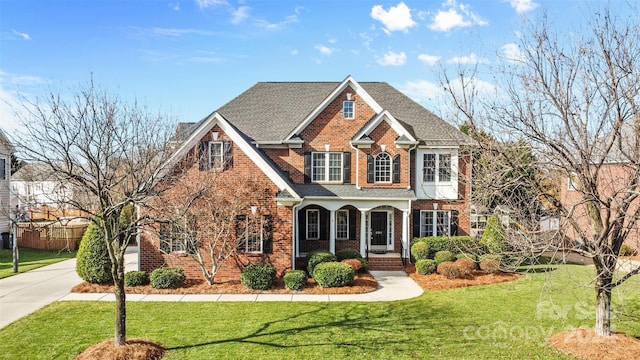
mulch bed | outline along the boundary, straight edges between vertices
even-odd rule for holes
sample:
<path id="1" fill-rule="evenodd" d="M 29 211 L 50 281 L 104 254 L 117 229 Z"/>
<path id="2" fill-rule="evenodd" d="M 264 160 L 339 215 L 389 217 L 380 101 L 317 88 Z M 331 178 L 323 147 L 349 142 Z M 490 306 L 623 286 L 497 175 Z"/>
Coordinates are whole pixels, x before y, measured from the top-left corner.
<path id="1" fill-rule="evenodd" d="M 163 358 L 165 350 L 162 346 L 145 339 L 128 339 L 125 344 L 118 347 L 114 347 L 114 339 L 109 339 L 92 346 L 87 349 L 72 359 L 77 360 L 159 360 Z"/>
<path id="2" fill-rule="evenodd" d="M 625 334 L 618 333 L 608 337 L 597 336 L 592 328 L 578 328 L 555 334 L 549 338 L 548 344 L 566 354 L 589 360 L 598 360 L 602 359 L 613 360 L 640 359 L 640 339 L 635 338 Z"/>
<path id="3" fill-rule="evenodd" d="M 175 289 L 155 289 L 149 285 L 133 287 L 125 287 L 126 294 L 254 294 L 258 293 L 281 294 L 357 294 L 368 293 L 376 290 L 378 286 L 377 282 L 373 276 L 367 273 L 362 274 L 358 273 L 355 278 L 354 284 L 350 286 L 333 288 L 324 288 L 317 285 L 313 279 L 309 279 L 304 289 L 300 291 L 296 291 L 290 290 L 284 287 L 284 281 L 281 279 L 277 279 L 274 287 L 267 291 L 255 290 L 249 289 L 242 285 L 239 280 L 217 283 L 210 285 L 201 280 L 188 279 L 182 287 Z M 81 293 L 114 293 L 114 286 L 112 283 L 102 284 L 92 284 L 84 282 L 72 288 L 72 292 Z"/>
<path id="4" fill-rule="evenodd" d="M 439 274 L 422 275 L 416 272 L 414 265 L 409 265 L 405 269 L 412 279 L 425 290 L 442 290 L 474 286 L 494 284 L 499 283 L 517 280 L 523 277 L 523 274 L 511 273 L 502 273 L 488 274 L 482 271 L 474 270 L 469 278 L 461 279 L 448 279 L 444 276 Z"/>

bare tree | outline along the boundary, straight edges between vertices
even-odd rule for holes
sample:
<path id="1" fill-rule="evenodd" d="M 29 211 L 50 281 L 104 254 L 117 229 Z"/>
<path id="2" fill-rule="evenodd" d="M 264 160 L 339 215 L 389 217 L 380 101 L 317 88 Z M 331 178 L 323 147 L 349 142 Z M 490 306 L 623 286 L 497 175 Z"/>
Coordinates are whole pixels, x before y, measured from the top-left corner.
<path id="1" fill-rule="evenodd" d="M 169 155 L 167 145 L 171 130 L 163 116 L 151 113 L 136 103 L 129 104 L 99 88 L 91 80 L 72 94 L 52 93 L 45 99 L 33 101 L 23 98 L 21 111 L 14 111 L 26 132 L 19 135 L 16 142 L 18 150 L 25 160 L 43 164 L 66 184 L 87 195 L 64 199 L 69 206 L 82 210 L 102 229 L 112 265 L 112 275 L 115 283 L 116 311 L 114 345 L 119 346 L 126 342 L 126 306 L 124 284 L 125 263 L 124 258 L 126 247 L 146 220 L 128 214 L 129 210 L 145 202 L 150 195 L 158 167 Z M 121 221 L 121 216 L 128 216 L 130 221 Z"/>
<path id="2" fill-rule="evenodd" d="M 270 226 L 271 218 L 265 205 L 267 201 L 259 181 L 250 175 L 246 175 L 232 171 L 219 171 L 215 169 L 200 171 L 197 165 L 176 170 L 160 182 L 156 187 L 163 188 L 162 195 L 149 204 L 149 212 L 157 221 L 156 229 L 160 238 L 160 249 L 166 253 L 177 251 L 184 252 L 197 263 L 207 283 L 213 286 L 217 273 L 229 259 L 239 260 L 237 254 L 245 252 L 262 252 L 263 243 L 269 235 L 265 233 Z"/>
<path id="3" fill-rule="evenodd" d="M 566 36 L 553 30 L 547 17 L 537 24 L 531 23 L 519 45 L 523 55 L 518 64 L 503 68 L 504 81 L 501 85 L 502 93 L 485 106 L 486 123 L 496 124 L 495 132 L 500 140 L 523 139 L 533 152 L 548 175 L 560 175 L 569 179 L 577 196 L 575 201 L 562 201 L 548 189 L 549 181 L 534 177 L 521 178 L 562 218 L 562 228 L 583 241 L 584 247 L 575 250 L 593 259 L 596 271 L 594 283 L 596 295 L 596 335 L 611 336 L 611 300 L 612 290 L 640 271 L 640 267 L 635 267 L 615 277 L 620 249 L 624 241 L 637 229 L 640 216 L 640 103 L 640 28 L 637 9 L 629 9 L 624 18 L 617 17 L 608 10 L 595 13 L 586 31 Z M 527 250 L 548 248 L 550 243 L 531 237 L 523 241 Z M 505 170 L 518 169 L 518 161 L 514 159 Z M 507 158 L 505 149 L 497 150 Z"/>

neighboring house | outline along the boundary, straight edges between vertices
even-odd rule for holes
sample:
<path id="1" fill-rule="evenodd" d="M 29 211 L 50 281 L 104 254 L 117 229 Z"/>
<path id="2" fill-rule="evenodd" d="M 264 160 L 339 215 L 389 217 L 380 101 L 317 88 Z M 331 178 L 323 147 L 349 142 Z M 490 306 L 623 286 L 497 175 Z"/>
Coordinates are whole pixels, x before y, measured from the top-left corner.
<path id="1" fill-rule="evenodd" d="M 177 147 L 169 166 L 199 157 L 201 170 L 225 159 L 225 170 L 256 174 L 263 179 L 265 197 L 269 200 L 257 211 L 268 215 L 269 229 L 262 243 L 241 255 L 252 261 L 268 261 L 280 271 L 300 267 L 301 261 L 308 252 L 321 249 L 333 252 L 346 248 L 355 248 L 368 258 L 373 269 L 401 268 L 410 255 L 409 248 L 412 237 L 439 235 L 468 235 L 470 231 L 470 148 L 475 143 L 460 131 L 386 83 L 374 82 L 359 82 L 348 76 L 343 82 L 264 82 L 258 83 L 192 127 L 182 144 Z M 191 277 L 200 275 L 187 257 L 173 256 L 162 251 L 160 238 L 148 232 L 141 237 L 140 269 L 148 271 L 163 265 L 182 266 Z M 238 277 L 238 268 L 221 271 L 222 277 Z M 180 249 L 184 246 L 165 246 L 163 250 Z M 190 166 L 199 166 L 195 160 Z"/>
<path id="2" fill-rule="evenodd" d="M 10 217 L 13 209 L 11 205 L 10 195 L 11 177 L 11 155 L 15 150 L 2 130 L 0 128 L 0 233 L 11 232 L 11 224 Z"/>
<path id="3" fill-rule="evenodd" d="M 13 176 L 11 186 L 13 195 L 17 201 L 18 208 L 27 212 L 30 208 L 44 206 L 55 208 L 63 207 L 66 201 L 73 196 L 73 191 L 64 181 L 60 181 L 46 164 L 32 163 L 23 165 Z"/>

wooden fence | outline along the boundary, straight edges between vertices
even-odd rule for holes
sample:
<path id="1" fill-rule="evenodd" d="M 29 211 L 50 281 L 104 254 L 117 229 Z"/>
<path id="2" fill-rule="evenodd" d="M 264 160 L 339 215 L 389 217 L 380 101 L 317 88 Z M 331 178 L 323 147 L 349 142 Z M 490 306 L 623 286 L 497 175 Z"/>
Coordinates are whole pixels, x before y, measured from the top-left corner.
<path id="1" fill-rule="evenodd" d="M 80 210 L 71 208 L 61 208 L 51 207 L 45 205 L 38 207 L 29 209 L 29 218 L 32 220 L 49 220 L 54 221 L 61 218 L 87 218 L 90 216 L 88 214 Z"/>
<path id="2" fill-rule="evenodd" d="M 64 225 L 59 222 L 40 222 L 36 223 L 19 223 L 17 229 L 18 247 L 53 250 L 77 250 L 80 241 L 88 225 L 88 222 L 74 222 Z"/>

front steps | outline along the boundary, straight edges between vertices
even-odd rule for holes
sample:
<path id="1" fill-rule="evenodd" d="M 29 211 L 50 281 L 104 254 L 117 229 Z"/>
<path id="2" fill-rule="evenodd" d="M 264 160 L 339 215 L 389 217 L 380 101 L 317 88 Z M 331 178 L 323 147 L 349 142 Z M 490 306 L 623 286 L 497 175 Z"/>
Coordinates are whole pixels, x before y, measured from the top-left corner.
<path id="1" fill-rule="evenodd" d="M 404 270 L 402 260 L 399 253 L 392 253 L 378 254 L 370 252 L 368 258 L 369 266 L 369 270 L 378 271 L 400 271 Z"/>

